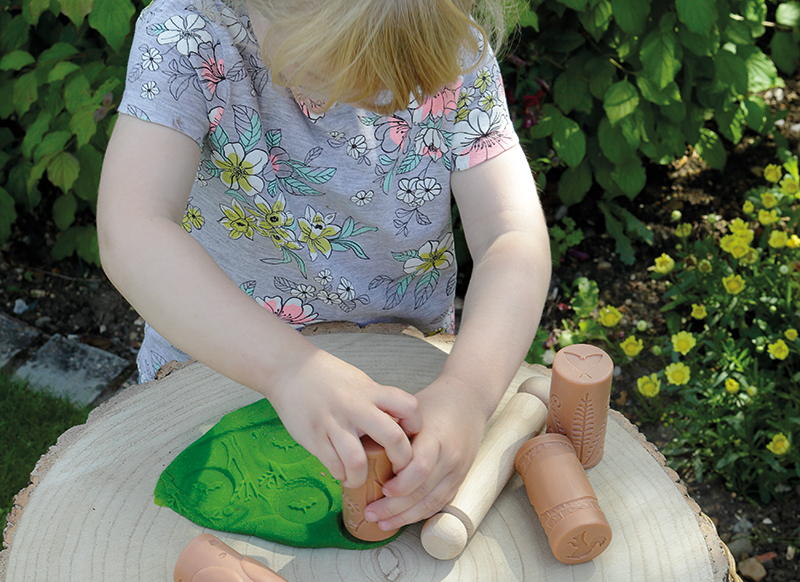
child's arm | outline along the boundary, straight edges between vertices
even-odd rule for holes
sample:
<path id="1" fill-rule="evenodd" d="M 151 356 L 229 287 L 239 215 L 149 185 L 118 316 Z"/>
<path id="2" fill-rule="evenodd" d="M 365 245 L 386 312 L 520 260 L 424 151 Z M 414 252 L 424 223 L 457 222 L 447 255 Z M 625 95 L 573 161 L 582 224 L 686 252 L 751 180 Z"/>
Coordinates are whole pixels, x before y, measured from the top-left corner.
<path id="1" fill-rule="evenodd" d="M 389 497 L 371 504 L 369 509 L 385 530 L 418 521 L 436 513 L 452 498 L 474 459 L 486 422 L 496 407 L 528 351 L 539 323 L 549 286 L 551 262 L 547 229 L 528 163 L 520 147 L 515 147 L 473 168 L 453 174 L 451 185 L 458 204 L 474 266 L 465 302 L 460 330 L 453 348 L 439 377 L 418 395 L 423 417 L 423 429 L 413 440 L 413 460 L 384 488 Z"/>
<path id="2" fill-rule="evenodd" d="M 398 388 L 378 385 L 360 370 L 324 352 L 242 292 L 204 250 L 180 225 L 200 159 L 198 144 L 177 131 L 120 114 L 106 154 L 98 199 L 98 233 L 102 262 L 108 276 L 139 313 L 170 342 L 226 376 L 261 393 L 272 402 L 291 435 L 328 467 L 332 475 L 353 488 L 366 481 L 366 457 L 358 437 L 367 434 L 384 446 L 397 471 L 408 463 L 413 453 L 403 429 L 413 434 L 421 428 L 417 399 Z"/>

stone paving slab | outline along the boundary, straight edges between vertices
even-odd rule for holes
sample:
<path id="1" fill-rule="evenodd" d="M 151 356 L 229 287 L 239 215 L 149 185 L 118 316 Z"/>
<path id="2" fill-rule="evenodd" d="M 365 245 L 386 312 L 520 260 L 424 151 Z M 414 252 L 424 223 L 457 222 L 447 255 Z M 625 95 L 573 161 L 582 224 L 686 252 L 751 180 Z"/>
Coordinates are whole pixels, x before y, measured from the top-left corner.
<path id="1" fill-rule="evenodd" d="M 55 334 L 17 370 L 15 376 L 29 380 L 33 388 L 45 390 L 59 396 L 68 398 L 76 404 L 87 405 L 93 402 L 110 382 L 119 376 L 129 364 L 126 360 L 106 351 L 68 339 L 59 334 Z"/>
<path id="2" fill-rule="evenodd" d="M 25 349 L 32 345 L 42 334 L 37 329 L 33 328 L 0 313 L 0 368 L 4 367 L 15 356 Z"/>

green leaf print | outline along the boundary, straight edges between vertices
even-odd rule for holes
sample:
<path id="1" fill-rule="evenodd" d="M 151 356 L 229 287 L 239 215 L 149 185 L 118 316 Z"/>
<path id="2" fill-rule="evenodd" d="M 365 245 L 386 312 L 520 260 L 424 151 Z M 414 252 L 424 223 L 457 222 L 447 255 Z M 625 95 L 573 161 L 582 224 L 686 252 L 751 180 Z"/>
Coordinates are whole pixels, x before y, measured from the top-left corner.
<path id="1" fill-rule="evenodd" d="M 336 171 L 336 167 L 318 168 L 311 168 L 302 163 L 291 160 L 285 163 L 292 167 L 301 179 L 314 184 L 322 184 L 328 182 L 334 175 Z"/>
<path id="2" fill-rule="evenodd" d="M 294 252 L 284 247 L 281 249 L 283 252 L 283 257 L 280 259 L 271 259 L 267 258 L 261 259 L 261 262 L 272 265 L 292 263 L 292 260 L 296 262 L 303 277 L 307 279 L 307 269 L 304 260 Z"/>
<path id="3" fill-rule="evenodd" d="M 412 258 L 419 258 L 418 250 L 413 249 L 400 253 L 392 252 L 393 258 L 397 261 L 405 263 L 408 260 Z"/>
<path id="4" fill-rule="evenodd" d="M 270 130 L 265 133 L 265 139 L 268 149 L 279 147 L 281 142 L 282 136 L 280 130 Z"/>
<path id="5" fill-rule="evenodd" d="M 282 184 L 288 189 L 291 194 L 305 196 L 320 196 L 324 194 L 295 177 L 290 176 L 283 178 L 279 178 Z"/>
<path id="6" fill-rule="evenodd" d="M 369 258 L 358 243 L 348 240 L 343 240 L 331 239 L 330 242 L 332 250 L 337 251 L 341 251 L 352 250 L 356 256 L 362 259 L 368 260 Z"/>
<path id="7" fill-rule="evenodd" d="M 424 304 L 428 300 L 435 289 L 441 273 L 437 269 L 433 269 L 423 275 L 417 283 L 415 290 L 415 308 L 418 308 Z"/>
<path id="8" fill-rule="evenodd" d="M 210 137 L 212 144 L 216 150 L 222 152 L 225 146 L 229 144 L 230 140 L 227 132 L 223 129 L 221 125 L 217 125 L 215 130 Z"/>
<path id="9" fill-rule="evenodd" d="M 410 284 L 413 281 L 414 275 L 408 274 L 390 282 L 386 292 L 387 300 L 384 309 L 391 309 L 397 306 L 402 300 Z"/>
<path id="10" fill-rule="evenodd" d="M 407 173 L 412 171 L 419 165 L 423 158 L 423 156 L 412 152 L 406 157 L 400 165 L 397 171 L 398 174 L 402 174 Z"/>
<path id="11" fill-rule="evenodd" d="M 239 133 L 240 139 L 239 143 L 247 153 L 254 148 L 258 143 L 261 135 L 262 129 L 259 115 L 253 108 L 235 105 L 233 106 L 235 127 Z"/>

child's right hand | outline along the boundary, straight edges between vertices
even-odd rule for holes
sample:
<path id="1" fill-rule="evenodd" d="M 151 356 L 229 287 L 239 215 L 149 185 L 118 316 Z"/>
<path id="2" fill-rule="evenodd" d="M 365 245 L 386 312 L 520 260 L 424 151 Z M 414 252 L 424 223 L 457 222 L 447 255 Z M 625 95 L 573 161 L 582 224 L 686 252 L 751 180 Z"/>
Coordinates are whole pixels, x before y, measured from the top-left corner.
<path id="1" fill-rule="evenodd" d="M 415 434 L 421 430 L 421 415 L 416 397 L 398 388 L 378 384 L 357 368 L 319 349 L 290 366 L 285 366 L 283 375 L 272 380 L 269 398 L 288 431 L 297 442 L 318 458 L 345 487 L 360 487 L 367 479 L 367 459 L 359 438 L 366 434 L 385 448 L 395 472 L 400 472 L 412 459 L 412 448 L 407 434 Z"/>

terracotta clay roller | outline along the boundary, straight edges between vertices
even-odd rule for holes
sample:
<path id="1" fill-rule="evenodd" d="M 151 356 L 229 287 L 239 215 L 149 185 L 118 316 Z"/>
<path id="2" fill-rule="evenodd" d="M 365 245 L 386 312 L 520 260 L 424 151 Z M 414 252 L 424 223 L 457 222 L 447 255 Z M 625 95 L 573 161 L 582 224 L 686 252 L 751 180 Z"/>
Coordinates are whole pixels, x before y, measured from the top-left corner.
<path id="1" fill-rule="evenodd" d="M 519 449 L 515 458 L 515 467 L 524 480 L 528 497 L 546 533 L 551 550 L 558 560 L 567 564 L 580 564 L 594 559 L 608 547 L 612 534 L 610 526 L 598 503 L 595 493 L 569 439 L 564 435 L 549 433 L 532 438 Z"/>
<path id="2" fill-rule="evenodd" d="M 600 348 L 583 344 L 577 344 L 561 349 L 556 355 L 553 363 L 547 424 L 547 432 L 566 435 L 570 440 L 583 467 L 590 468 L 599 462 L 603 454 L 610 394 L 614 365 L 609 355 Z"/>
<path id="3" fill-rule="evenodd" d="M 547 411 L 544 402 L 533 394 L 523 391 L 523 384 L 518 393 L 513 395 L 483 438 L 475 460 L 454 497 L 440 512 L 426 521 L 421 533 L 421 541 L 425 550 L 433 557 L 442 560 L 453 559 L 463 551 L 469 538 L 473 535 L 514 472 L 514 456 L 521 445 L 532 436 L 539 433 L 544 427 Z M 525 385 L 530 387 L 537 386 L 538 393 L 547 391 L 548 378 L 537 374 Z"/>
<path id="4" fill-rule="evenodd" d="M 382 531 L 375 522 L 367 522 L 364 517 L 364 512 L 367 506 L 383 497 L 383 485 L 394 476 L 391 463 L 383 447 L 368 436 L 363 436 L 361 441 L 367 456 L 368 466 L 368 473 L 366 483 L 358 488 L 342 488 L 342 508 L 344 525 L 348 532 L 353 536 L 361 540 L 375 542 L 387 539 L 395 534 L 398 530 Z"/>
<path id="5" fill-rule="evenodd" d="M 211 534 L 206 533 L 198 536 L 189 544 L 181 554 L 174 569 L 174 582 L 287 582 L 285 579 L 266 566 L 251 558 L 243 556 Z"/>

